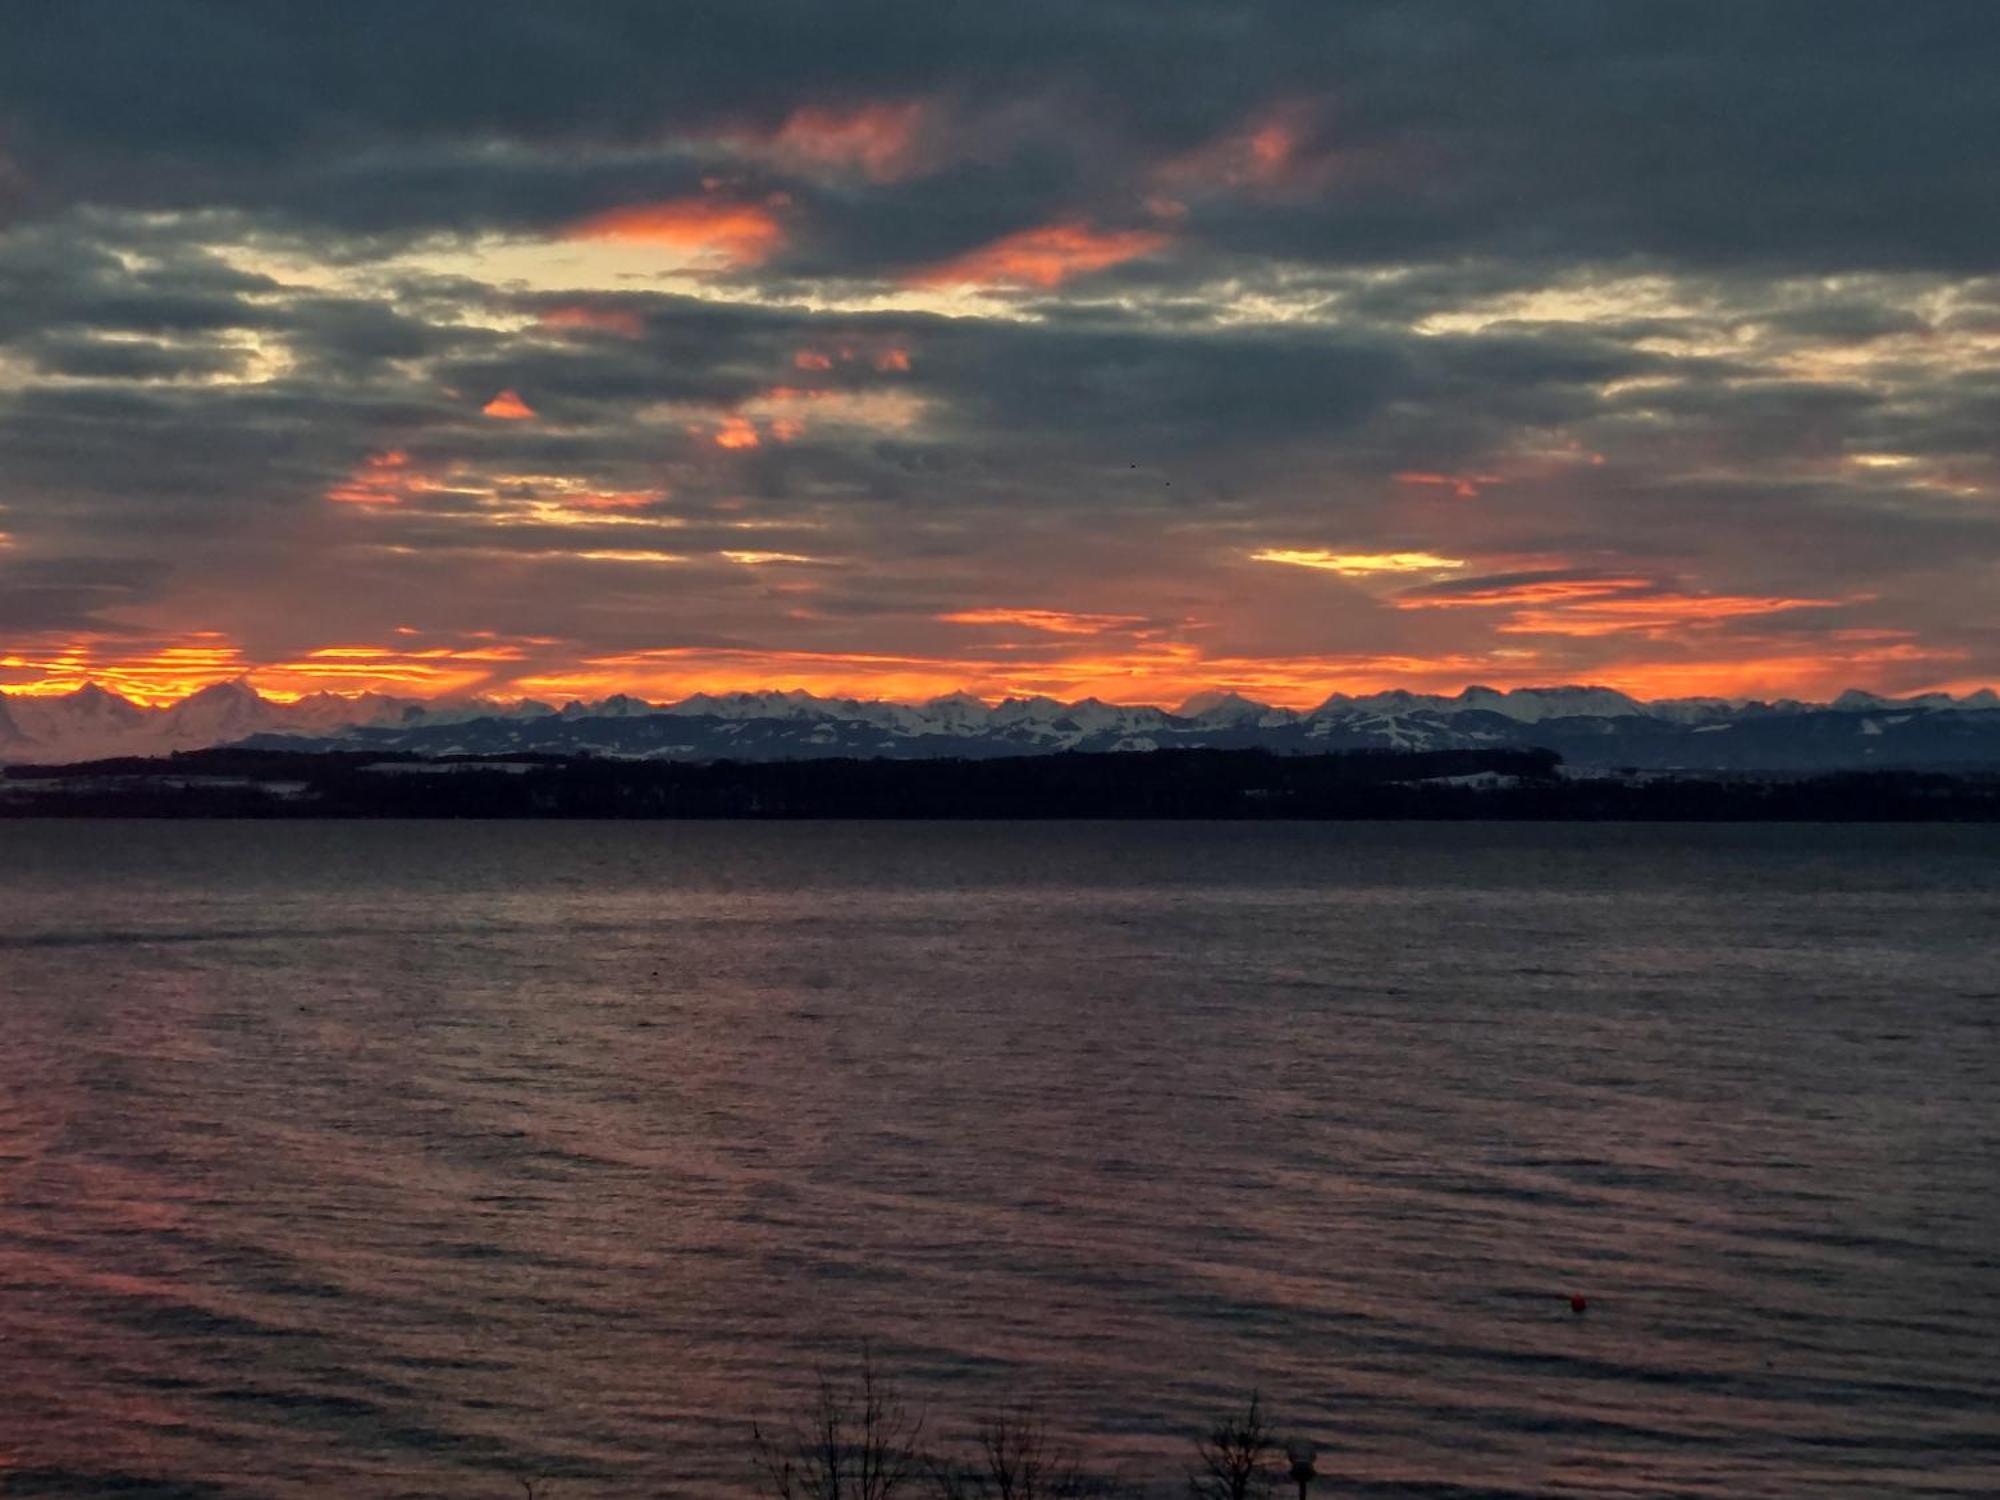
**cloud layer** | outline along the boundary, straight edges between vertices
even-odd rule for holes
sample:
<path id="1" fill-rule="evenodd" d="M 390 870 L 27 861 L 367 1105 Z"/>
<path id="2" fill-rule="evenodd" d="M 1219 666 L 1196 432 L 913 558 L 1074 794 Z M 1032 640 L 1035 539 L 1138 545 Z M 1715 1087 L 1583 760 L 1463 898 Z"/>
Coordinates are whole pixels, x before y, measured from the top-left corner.
<path id="1" fill-rule="evenodd" d="M 0 690 L 56 690 L 92 676 L 155 699 L 247 670 L 265 689 L 587 694 L 783 686 L 914 697 L 956 688 L 1173 701 L 1214 685 L 1301 704 L 1334 690 L 1595 679 L 1649 695 L 1963 689 L 2000 677 L 2000 273 L 1990 163 L 2000 139 L 2000 15 L 1983 3 L 1612 6 L 1590 3 L 803 4 L 241 4 L 140 0 L 81 8 L 0 0 L 10 45 L 0 56 Z"/>

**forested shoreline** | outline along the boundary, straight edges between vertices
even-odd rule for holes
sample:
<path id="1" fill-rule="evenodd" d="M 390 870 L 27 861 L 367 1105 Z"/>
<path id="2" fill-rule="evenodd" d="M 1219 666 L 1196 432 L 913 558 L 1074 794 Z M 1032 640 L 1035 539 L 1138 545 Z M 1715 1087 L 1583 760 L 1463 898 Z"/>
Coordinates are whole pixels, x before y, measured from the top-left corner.
<path id="1" fill-rule="evenodd" d="M 447 758 L 225 749 L 69 766 L 13 766 L 0 781 L 0 817 L 634 819 L 1052 819 L 1730 821 L 2000 821 L 2000 772 L 1883 771 L 1819 775 L 1721 776 L 1693 774 L 1564 775 L 1558 756 L 1539 750 L 1357 751 L 1295 757 L 1258 751 L 1188 750 L 956 760 L 637 761 L 582 757 Z"/>

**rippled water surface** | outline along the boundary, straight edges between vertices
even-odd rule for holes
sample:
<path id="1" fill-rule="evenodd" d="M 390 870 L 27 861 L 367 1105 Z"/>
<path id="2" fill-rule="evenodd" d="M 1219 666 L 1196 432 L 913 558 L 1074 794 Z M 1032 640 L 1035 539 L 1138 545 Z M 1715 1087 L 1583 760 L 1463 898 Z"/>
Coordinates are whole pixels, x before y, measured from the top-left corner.
<path id="1" fill-rule="evenodd" d="M 1446 1495 L 1993 1496 L 2000 1484 L 2000 842 L 1984 829 L 1397 826 L 0 824 L 0 1493 L 165 1496 L 507 1496 L 538 1475 L 563 1499 L 741 1493 L 749 1418 L 789 1410 L 817 1362 L 847 1359 L 864 1338 L 937 1430 L 1030 1392 L 1101 1462 L 1172 1491 L 1189 1432 L 1256 1386 L 1355 1493 Z"/>

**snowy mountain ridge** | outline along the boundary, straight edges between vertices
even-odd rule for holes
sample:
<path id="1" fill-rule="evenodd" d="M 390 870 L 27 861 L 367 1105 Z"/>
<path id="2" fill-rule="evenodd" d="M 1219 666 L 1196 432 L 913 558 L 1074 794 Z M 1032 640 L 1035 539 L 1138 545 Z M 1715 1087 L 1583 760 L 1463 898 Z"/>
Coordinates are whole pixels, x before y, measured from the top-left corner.
<path id="1" fill-rule="evenodd" d="M 0 694 L 0 760 L 57 762 L 171 752 L 246 742 L 268 747 L 405 750 L 429 754 L 552 753 L 683 759 L 1010 754 L 1209 746 L 1294 752 L 1350 748 L 1424 749 L 1535 745 L 1556 749 L 1575 764 L 1775 768 L 1796 766 L 2000 763 L 2000 696 L 1988 689 L 1958 697 L 1932 692 L 1900 700 L 1852 690 L 1826 704 L 1690 699 L 1645 702 L 1606 686 L 1566 685 L 1499 690 L 1475 685 L 1451 696 L 1396 690 L 1360 695 L 1333 693 L 1311 710 L 1276 708 L 1230 692 L 1201 693 L 1175 709 L 1029 696 L 991 703 L 960 692 L 918 704 L 817 696 L 801 690 L 702 694 L 663 704 L 626 695 L 562 704 L 477 698 L 426 700 L 320 693 L 287 703 L 269 699 L 240 679 L 216 683 L 167 706 L 141 706 L 91 683 L 61 695 Z"/>

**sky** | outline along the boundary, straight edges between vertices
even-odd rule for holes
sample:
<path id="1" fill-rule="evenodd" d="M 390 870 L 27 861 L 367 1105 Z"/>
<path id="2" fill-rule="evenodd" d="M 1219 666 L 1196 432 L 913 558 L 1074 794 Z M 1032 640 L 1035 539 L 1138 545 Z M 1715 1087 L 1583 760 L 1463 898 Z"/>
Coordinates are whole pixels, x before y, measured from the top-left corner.
<path id="1" fill-rule="evenodd" d="M 2000 675 L 2000 7 L 1985 1 L 1226 0 L 727 0 L 393 0 L 0 0 L 0 691 L 65 692 L 88 680 L 155 703 L 243 674 L 265 691 L 571 697 L 781 688 L 910 700 L 956 690 L 1171 704 L 1208 688 L 1304 706 L 1337 691 L 1594 682 L 1653 698 L 1969 690 Z"/>

